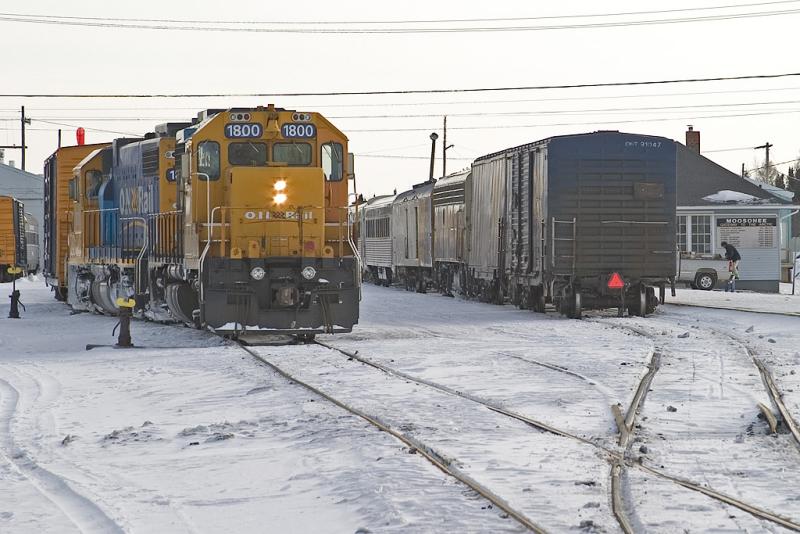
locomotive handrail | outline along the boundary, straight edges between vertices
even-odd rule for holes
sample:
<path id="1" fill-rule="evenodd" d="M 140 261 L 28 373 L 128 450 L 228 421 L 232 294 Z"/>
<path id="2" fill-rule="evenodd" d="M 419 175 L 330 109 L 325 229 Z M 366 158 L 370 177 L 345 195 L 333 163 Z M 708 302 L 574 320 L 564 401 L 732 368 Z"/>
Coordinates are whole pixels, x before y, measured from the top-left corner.
<path id="1" fill-rule="evenodd" d="M 131 217 L 120 218 L 120 221 L 141 221 L 144 229 L 142 246 L 139 252 L 134 265 L 134 286 L 135 296 L 141 294 L 141 263 L 148 247 L 149 235 L 146 217 L 135 216 Z"/>

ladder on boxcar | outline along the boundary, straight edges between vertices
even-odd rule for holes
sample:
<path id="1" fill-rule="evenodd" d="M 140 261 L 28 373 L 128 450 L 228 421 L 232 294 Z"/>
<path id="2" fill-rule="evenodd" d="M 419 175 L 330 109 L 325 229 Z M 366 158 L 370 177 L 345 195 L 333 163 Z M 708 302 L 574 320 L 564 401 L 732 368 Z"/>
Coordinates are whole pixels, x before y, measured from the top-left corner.
<path id="1" fill-rule="evenodd" d="M 554 271 L 558 271 L 562 264 L 560 260 L 569 260 L 570 269 L 568 273 L 558 273 L 561 274 L 574 274 L 576 267 L 577 249 L 576 251 L 577 241 L 577 233 L 576 217 L 569 220 L 560 220 L 553 217 L 551 220 L 551 265 Z M 569 243 L 572 245 L 567 247 L 571 254 L 558 254 L 564 247 L 556 246 L 561 243 Z M 562 231 L 559 235 L 559 227 L 567 231 Z"/>

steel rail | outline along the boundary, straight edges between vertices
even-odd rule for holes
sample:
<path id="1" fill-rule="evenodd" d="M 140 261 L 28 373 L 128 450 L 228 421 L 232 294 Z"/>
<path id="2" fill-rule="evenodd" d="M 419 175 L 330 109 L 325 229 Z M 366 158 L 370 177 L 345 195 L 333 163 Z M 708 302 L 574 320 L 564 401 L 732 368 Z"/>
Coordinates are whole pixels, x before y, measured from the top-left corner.
<path id="1" fill-rule="evenodd" d="M 691 307 L 729 311 L 735 311 L 749 313 L 773 315 L 778 315 L 792 317 L 800 317 L 800 312 L 785 312 L 765 310 L 756 310 L 737 307 L 723 306 L 715 306 L 704 304 L 692 304 L 672 302 L 665 302 L 665 305 L 668 305 L 684 307 Z"/>
<path id="2" fill-rule="evenodd" d="M 645 465 L 639 464 L 639 468 L 653 475 L 670 481 L 691 490 L 697 491 L 714 499 L 733 506 L 758 518 L 766 520 L 775 523 L 793 531 L 800 532 L 800 524 L 782 516 L 773 513 L 751 505 L 742 501 L 698 484 L 673 476 L 664 474 L 656 469 L 649 467 Z"/>
<path id="3" fill-rule="evenodd" d="M 719 335 L 726 337 L 743 346 L 759 372 L 765 388 L 772 403 L 775 407 L 780 415 L 784 423 L 793 437 L 796 446 L 800 449 L 800 427 L 782 400 L 782 395 L 767 365 L 759 358 L 756 350 L 745 340 L 734 334 L 715 328 L 710 329 Z"/>
<path id="4" fill-rule="evenodd" d="M 324 399 L 367 422 L 397 439 L 413 450 L 417 451 L 438 469 L 457 480 L 477 493 L 532 532 L 544 534 L 545 530 L 537 525 L 522 513 L 514 509 L 503 499 L 481 484 L 455 467 L 450 460 L 422 442 L 396 431 L 386 423 L 381 422 L 379 418 L 370 415 L 335 398 L 312 385 L 299 379 L 245 345 L 237 344 L 242 349 L 262 364 L 268 367 L 286 379 L 303 387 Z"/>
<path id="5" fill-rule="evenodd" d="M 622 497 L 621 480 L 620 480 L 623 468 L 622 462 L 616 462 L 612 465 L 611 472 L 612 504 L 612 511 L 622 530 L 626 534 L 634 534 L 634 531 L 624 511 L 624 506 Z"/>

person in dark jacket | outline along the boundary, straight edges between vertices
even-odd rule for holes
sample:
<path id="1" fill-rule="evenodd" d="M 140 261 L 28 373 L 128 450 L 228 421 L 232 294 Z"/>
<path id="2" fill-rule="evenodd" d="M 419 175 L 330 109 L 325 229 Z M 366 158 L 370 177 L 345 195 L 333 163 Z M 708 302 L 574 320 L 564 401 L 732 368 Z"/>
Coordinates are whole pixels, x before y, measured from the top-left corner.
<path id="1" fill-rule="evenodd" d="M 739 275 L 738 267 L 741 260 L 741 256 L 737 249 L 734 246 L 724 241 L 720 245 L 726 249 L 725 257 L 728 261 L 728 266 L 730 274 L 729 280 L 726 286 L 726 292 L 728 291 L 735 292 L 735 282 Z"/>

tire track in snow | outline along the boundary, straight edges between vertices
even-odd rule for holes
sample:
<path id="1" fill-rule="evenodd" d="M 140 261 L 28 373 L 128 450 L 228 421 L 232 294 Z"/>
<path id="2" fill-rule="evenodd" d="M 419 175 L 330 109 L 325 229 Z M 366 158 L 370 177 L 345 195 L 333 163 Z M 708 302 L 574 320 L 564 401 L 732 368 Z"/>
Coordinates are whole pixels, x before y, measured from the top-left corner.
<path id="1" fill-rule="evenodd" d="M 103 512 L 96 504 L 71 488 L 67 481 L 37 464 L 27 453 L 15 444 L 12 433 L 11 425 L 19 400 L 19 392 L 7 381 L 0 379 L 0 454 L 11 466 L 28 480 L 35 489 L 59 508 L 81 532 L 89 534 L 123 533 L 123 529 Z"/>

